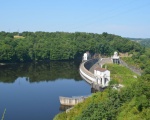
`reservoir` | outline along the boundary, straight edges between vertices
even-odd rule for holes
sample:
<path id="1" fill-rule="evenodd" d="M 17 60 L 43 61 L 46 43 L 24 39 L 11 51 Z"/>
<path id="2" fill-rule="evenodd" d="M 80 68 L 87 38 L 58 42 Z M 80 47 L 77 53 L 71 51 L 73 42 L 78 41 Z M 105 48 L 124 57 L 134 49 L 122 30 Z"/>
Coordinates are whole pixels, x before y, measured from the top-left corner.
<path id="1" fill-rule="evenodd" d="M 33 63 L 15 64 L 11 64 L 1 65 L 0 68 L 0 120 L 2 116 L 5 108 L 6 108 L 5 117 L 6 120 L 52 120 L 57 113 L 62 112 L 64 107 L 61 106 L 59 100 L 59 96 L 69 97 L 74 96 L 80 96 L 87 95 L 91 94 L 91 88 L 89 84 L 87 83 L 80 77 L 79 72 L 79 64 L 73 61 L 69 62 L 45 62 Z"/>

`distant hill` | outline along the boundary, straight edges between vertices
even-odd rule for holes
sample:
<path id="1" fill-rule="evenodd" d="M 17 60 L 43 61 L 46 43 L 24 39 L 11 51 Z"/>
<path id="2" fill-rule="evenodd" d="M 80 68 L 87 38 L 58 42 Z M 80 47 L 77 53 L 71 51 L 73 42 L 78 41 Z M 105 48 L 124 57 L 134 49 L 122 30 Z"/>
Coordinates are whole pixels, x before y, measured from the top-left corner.
<path id="1" fill-rule="evenodd" d="M 133 41 L 135 41 L 139 43 L 143 46 L 148 47 L 150 47 L 150 38 L 127 38 Z"/>

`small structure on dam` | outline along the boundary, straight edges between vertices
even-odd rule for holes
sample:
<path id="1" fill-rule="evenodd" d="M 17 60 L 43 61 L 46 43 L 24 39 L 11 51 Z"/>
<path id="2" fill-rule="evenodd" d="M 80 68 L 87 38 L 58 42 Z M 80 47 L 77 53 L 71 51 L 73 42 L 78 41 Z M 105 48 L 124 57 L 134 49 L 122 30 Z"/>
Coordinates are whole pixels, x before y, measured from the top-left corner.
<path id="1" fill-rule="evenodd" d="M 83 56 L 82 61 L 86 61 L 91 58 L 91 56 L 88 50 L 87 52 L 85 52 Z"/>
<path id="2" fill-rule="evenodd" d="M 108 86 L 108 84 L 110 80 L 110 71 L 104 68 L 101 68 L 99 67 L 94 70 L 94 74 L 97 84 L 102 85 L 100 86 L 104 87 Z"/>
<path id="3" fill-rule="evenodd" d="M 118 64 L 120 64 L 120 57 L 119 57 L 117 52 L 115 51 L 113 56 L 111 58 L 113 63 Z"/>

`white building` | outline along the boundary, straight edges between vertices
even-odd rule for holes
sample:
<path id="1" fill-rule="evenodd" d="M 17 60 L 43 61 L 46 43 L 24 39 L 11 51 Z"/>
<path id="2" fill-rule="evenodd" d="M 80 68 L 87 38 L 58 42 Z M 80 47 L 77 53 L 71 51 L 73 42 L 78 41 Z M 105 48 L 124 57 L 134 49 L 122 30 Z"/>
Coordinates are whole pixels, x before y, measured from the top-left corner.
<path id="1" fill-rule="evenodd" d="M 98 85 L 99 84 L 103 87 L 109 86 L 108 85 L 108 84 L 110 80 L 110 71 L 106 69 L 98 67 L 98 69 L 97 67 L 94 71 L 94 76 L 96 77 L 96 81 Z"/>
<path id="2" fill-rule="evenodd" d="M 114 63 L 119 64 L 120 62 L 120 57 L 119 57 L 117 52 L 114 52 L 114 54 L 111 58 L 113 62 Z"/>
<path id="3" fill-rule="evenodd" d="M 86 61 L 87 59 L 88 54 L 86 53 L 84 53 L 83 57 L 83 61 Z"/>
<path id="4" fill-rule="evenodd" d="M 91 58 L 91 56 L 89 52 L 87 51 L 85 54 L 84 52 L 83 59 L 81 60 L 85 61 Z"/>

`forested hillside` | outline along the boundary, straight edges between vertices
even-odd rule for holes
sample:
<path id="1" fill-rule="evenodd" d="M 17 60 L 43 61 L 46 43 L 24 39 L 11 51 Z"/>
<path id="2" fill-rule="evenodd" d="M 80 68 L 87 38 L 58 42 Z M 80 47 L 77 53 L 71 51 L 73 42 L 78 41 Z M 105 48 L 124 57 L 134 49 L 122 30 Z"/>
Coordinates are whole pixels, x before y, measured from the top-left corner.
<path id="1" fill-rule="evenodd" d="M 16 33 L 18 32 L 10 33 L 6 32 L 2 31 L 1 33 L 0 31 L 0 62 L 24 62 L 28 61 L 47 60 L 66 60 L 75 59 L 80 56 L 82 56 L 83 52 L 87 51 L 87 50 L 91 52 L 92 53 L 99 53 L 103 55 L 111 55 L 114 51 L 123 52 L 128 52 L 139 51 L 141 50 L 141 46 L 137 43 L 121 37 L 116 35 L 106 33 L 100 34 L 88 33 L 74 32 L 76 33 L 56 32 L 28 32 Z"/>
<path id="2" fill-rule="evenodd" d="M 127 38 L 133 41 L 135 41 L 139 43 L 143 46 L 146 47 L 150 47 L 150 38 Z"/>
<path id="3" fill-rule="evenodd" d="M 150 48 L 145 48 L 147 49 L 143 49 L 143 51 L 139 52 L 134 52 L 132 55 L 132 57 L 129 57 L 121 58 L 130 65 L 135 66 L 139 68 L 144 72 L 142 72 L 143 76 L 145 74 L 150 74 Z"/>

